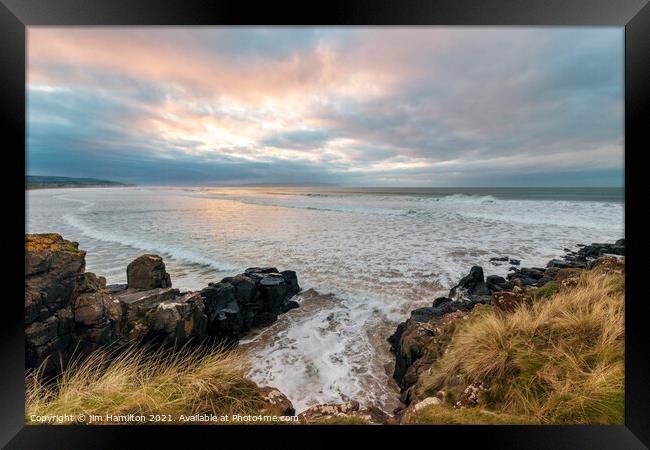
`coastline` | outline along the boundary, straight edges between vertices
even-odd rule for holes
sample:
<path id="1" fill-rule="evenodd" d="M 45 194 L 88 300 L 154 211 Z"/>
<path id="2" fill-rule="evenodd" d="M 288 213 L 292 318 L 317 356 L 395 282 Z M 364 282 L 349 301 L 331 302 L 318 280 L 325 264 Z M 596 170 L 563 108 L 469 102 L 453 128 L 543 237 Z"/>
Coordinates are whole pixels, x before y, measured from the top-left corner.
<path id="1" fill-rule="evenodd" d="M 247 269 L 243 274 L 226 278 L 197 292 L 175 290 L 162 260 L 158 255 L 143 255 L 128 265 L 126 285 L 106 285 L 105 279 L 85 270 L 85 251 L 79 249 L 78 244 L 52 234 L 26 235 L 26 277 L 27 368 L 36 368 L 48 361 L 60 361 L 60 366 L 45 365 L 47 373 L 55 374 L 65 370 L 73 346 L 88 356 L 108 345 L 122 345 L 134 341 L 159 346 L 174 342 L 173 347 L 191 342 L 200 347 L 209 342 L 224 342 L 233 347 L 253 329 L 262 329 L 274 323 L 279 315 L 299 306 L 293 299 L 297 294 L 310 303 L 322 295 L 316 292 L 300 290 L 296 273 L 290 270 L 281 272 L 273 267 Z M 567 250 L 563 258 L 550 260 L 545 267 L 518 267 L 520 261 L 506 256 L 492 258 L 493 265 L 512 264 L 507 278 L 494 275 L 484 276 L 483 267 L 475 266 L 450 290 L 448 296 L 435 298 L 431 306 L 414 309 L 387 340 L 395 357 L 393 377 L 399 386 L 401 406 L 389 413 L 372 404 L 364 405 L 353 398 L 344 403 L 312 405 L 298 415 L 302 423 L 336 420 L 376 424 L 411 423 L 421 410 L 452 401 L 447 413 L 456 414 L 456 409 L 475 408 L 481 405 L 480 394 L 490 389 L 480 383 L 471 383 L 451 400 L 439 391 L 432 393 L 423 389 L 437 360 L 442 359 L 460 322 L 470 323 L 487 309 L 506 315 L 577 284 L 577 271 L 588 272 L 599 265 L 608 264 L 619 270 L 625 254 L 625 243 L 622 239 L 612 244 L 594 244 L 581 246 L 575 251 Z M 284 413 L 294 416 L 295 410 L 289 399 L 275 387 L 258 387 L 259 392 L 264 392 L 281 403 Z M 47 299 L 52 288 L 59 292 L 68 292 L 67 296 Z M 507 420 L 519 421 L 514 415 Z"/>
<path id="2" fill-rule="evenodd" d="M 30 190 L 51 189 L 56 189 L 79 188 L 104 188 L 127 187 L 138 187 L 134 184 L 98 184 L 96 185 L 39 185 L 25 186 L 26 191 Z"/>

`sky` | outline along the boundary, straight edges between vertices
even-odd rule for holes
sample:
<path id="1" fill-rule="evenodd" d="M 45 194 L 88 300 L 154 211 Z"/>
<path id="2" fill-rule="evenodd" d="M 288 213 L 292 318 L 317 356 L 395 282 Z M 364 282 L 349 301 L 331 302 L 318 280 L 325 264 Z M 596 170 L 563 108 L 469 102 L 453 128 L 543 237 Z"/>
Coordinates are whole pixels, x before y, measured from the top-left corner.
<path id="1" fill-rule="evenodd" d="M 139 184 L 170 185 L 221 185 L 326 183 L 349 186 L 621 186 L 623 182 L 623 28 L 497 27 L 119 27 L 69 28 L 29 27 L 27 82 L 27 174 L 99 178 Z"/>

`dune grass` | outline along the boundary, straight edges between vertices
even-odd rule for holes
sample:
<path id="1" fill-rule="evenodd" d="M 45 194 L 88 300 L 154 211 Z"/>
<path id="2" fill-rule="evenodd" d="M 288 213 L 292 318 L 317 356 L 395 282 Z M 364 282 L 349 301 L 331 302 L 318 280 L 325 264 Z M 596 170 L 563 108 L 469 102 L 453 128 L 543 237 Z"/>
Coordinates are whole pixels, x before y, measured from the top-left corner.
<path id="1" fill-rule="evenodd" d="M 469 383 L 481 383 L 489 388 L 480 396 L 480 407 L 501 414 L 525 417 L 537 423 L 622 424 L 624 420 L 624 275 L 595 269 L 582 272 L 575 287 L 563 288 L 546 298 L 540 298 L 531 305 L 522 305 L 510 314 L 501 313 L 490 307 L 479 308 L 471 318 L 458 326 L 444 355 L 424 378 L 421 393 L 425 396 L 431 396 L 443 389 L 448 406 Z M 436 415 L 454 414 L 439 407 L 432 410 L 430 420 Z M 421 414 L 420 420 L 426 420 L 426 414 Z"/>
<path id="2" fill-rule="evenodd" d="M 29 372 L 26 378 L 26 421 L 31 424 L 30 415 L 91 415 L 165 414 L 177 419 L 182 415 L 189 416 L 199 414 L 229 415 L 234 414 L 258 414 L 267 406 L 260 397 L 258 386 L 244 377 L 245 369 L 241 357 L 236 351 L 215 347 L 199 347 L 176 350 L 131 347 L 121 352 L 97 350 L 86 359 L 73 361 L 59 378 L 49 382 L 43 379 L 41 371 Z"/>

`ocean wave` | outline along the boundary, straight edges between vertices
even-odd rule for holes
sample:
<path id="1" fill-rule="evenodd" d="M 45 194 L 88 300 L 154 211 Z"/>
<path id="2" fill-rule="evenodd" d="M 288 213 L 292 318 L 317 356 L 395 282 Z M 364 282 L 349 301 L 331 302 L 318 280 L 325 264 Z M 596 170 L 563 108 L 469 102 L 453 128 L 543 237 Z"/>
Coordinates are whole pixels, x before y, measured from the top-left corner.
<path id="1" fill-rule="evenodd" d="M 124 236 L 116 233 L 99 230 L 87 225 L 76 216 L 68 214 L 63 217 L 67 224 L 77 229 L 85 236 L 99 241 L 117 244 L 145 251 L 158 253 L 163 256 L 171 258 L 188 264 L 200 266 L 213 269 L 219 272 L 236 271 L 243 270 L 243 268 L 223 261 L 218 261 L 172 245 L 157 242 L 149 237 L 144 238 Z"/>

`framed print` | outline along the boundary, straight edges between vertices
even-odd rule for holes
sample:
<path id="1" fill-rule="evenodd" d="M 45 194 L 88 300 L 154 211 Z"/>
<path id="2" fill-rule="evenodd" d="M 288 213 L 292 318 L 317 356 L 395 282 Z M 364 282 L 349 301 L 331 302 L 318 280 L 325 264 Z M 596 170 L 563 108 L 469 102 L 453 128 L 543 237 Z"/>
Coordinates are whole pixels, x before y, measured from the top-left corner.
<path id="1" fill-rule="evenodd" d="M 2 108 L 7 140 L 7 217 L 11 259 L 5 308 L 2 443 L 9 448 L 77 448 L 122 446 L 125 439 L 243 439 L 314 433 L 335 443 L 341 433 L 380 438 L 470 441 L 496 448 L 647 448 L 649 391 L 642 270 L 643 153 L 647 145 L 650 7 L 643 1 L 338 2 L 283 11 L 276 5 L 255 6 L 231 2 L 2 1 Z"/>

